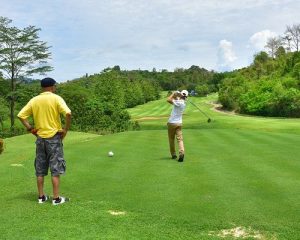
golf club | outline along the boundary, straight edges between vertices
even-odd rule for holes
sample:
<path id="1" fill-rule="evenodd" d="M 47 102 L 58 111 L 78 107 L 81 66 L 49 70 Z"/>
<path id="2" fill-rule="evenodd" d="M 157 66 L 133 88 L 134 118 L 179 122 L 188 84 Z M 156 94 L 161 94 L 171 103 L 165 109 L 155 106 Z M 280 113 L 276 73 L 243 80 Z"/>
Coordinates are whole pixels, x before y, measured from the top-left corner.
<path id="1" fill-rule="evenodd" d="M 210 117 L 204 112 L 196 105 L 192 102 L 189 100 L 188 102 L 190 103 L 195 107 L 204 115 L 208 118 L 207 122 L 210 123 L 212 121 Z"/>

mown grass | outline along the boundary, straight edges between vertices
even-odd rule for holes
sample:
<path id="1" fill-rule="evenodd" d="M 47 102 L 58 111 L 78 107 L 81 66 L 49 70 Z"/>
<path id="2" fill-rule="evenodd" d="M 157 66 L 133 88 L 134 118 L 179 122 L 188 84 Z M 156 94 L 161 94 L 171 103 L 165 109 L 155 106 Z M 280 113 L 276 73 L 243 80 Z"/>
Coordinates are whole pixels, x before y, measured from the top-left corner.
<path id="1" fill-rule="evenodd" d="M 81 133 L 70 132 L 65 141 L 65 156 L 68 164 L 67 175 L 63 176 L 61 190 L 63 195 L 71 197 L 71 202 L 61 206 L 53 206 L 49 203 L 41 205 L 36 204 L 36 190 L 33 166 L 34 151 L 34 137 L 27 135 L 6 139 L 5 151 L 0 157 L 0 198 L 1 204 L 0 239 L 49 239 L 58 237 L 64 239 L 235 239 L 231 233 L 224 238 L 220 237 L 221 230 L 242 227 L 248 231 L 248 237 L 242 239 L 298 239 L 300 235 L 300 180 L 299 119 L 258 118 L 245 116 L 236 116 L 212 111 L 208 102 L 215 99 L 215 95 L 205 99 L 190 99 L 214 119 L 209 125 L 198 110 L 189 105 L 184 116 L 184 134 L 186 153 L 185 163 L 181 164 L 169 158 L 166 123 L 171 106 L 162 99 L 130 110 L 134 119 L 139 120 L 142 131 L 120 133 L 103 136 Z M 46 191 L 51 195 L 51 186 L 49 176 L 46 181 Z M 106 155 L 111 149 L 116 155 L 111 158 Z M 112 215 L 110 211 L 118 212 L 122 215 Z M 22 164 L 17 167 L 11 164 Z"/>

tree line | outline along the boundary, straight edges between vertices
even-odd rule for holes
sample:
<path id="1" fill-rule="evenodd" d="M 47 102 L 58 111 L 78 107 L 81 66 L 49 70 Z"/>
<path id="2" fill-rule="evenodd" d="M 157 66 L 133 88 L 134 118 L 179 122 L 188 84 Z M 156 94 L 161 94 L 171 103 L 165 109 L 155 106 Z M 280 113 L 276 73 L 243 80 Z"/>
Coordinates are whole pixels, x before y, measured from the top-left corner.
<path id="1" fill-rule="evenodd" d="M 239 113 L 262 116 L 285 117 L 300 117 L 300 54 L 299 50 L 300 38 L 300 25 L 287 26 L 283 37 L 269 38 L 265 47 L 266 51 L 262 51 L 254 55 L 253 63 L 248 67 L 235 71 L 224 73 L 225 77 L 220 85 L 219 94 L 219 100 L 223 107 L 229 110 L 233 110 Z"/>
<path id="2" fill-rule="evenodd" d="M 121 70 L 119 66 L 115 66 L 111 68 L 107 68 L 96 74 L 82 77 L 58 84 L 57 85 L 57 94 L 63 97 L 72 111 L 72 130 L 81 131 L 86 131 L 100 133 L 109 133 L 123 131 L 130 129 L 139 129 L 137 122 L 132 122 L 128 113 L 127 108 L 131 108 L 160 98 L 162 90 L 169 91 L 179 89 L 187 89 L 191 91 L 207 85 L 204 95 L 211 91 L 216 91 L 217 87 L 216 73 L 194 66 L 188 69 L 182 69 L 171 72 L 164 70 L 159 72 L 154 70 L 150 71 L 146 70 Z M 8 120 L 10 116 L 9 113 L 10 94 L 11 92 L 9 79 L 0 78 L 0 120 L 3 137 L 6 133 L 12 135 L 23 133 L 24 132 L 15 125 L 13 129 L 3 125 L 4 120 Z M 14 116 L 29 100 L 40 92 L 40 80 L 35 80 L 27 78 L 16 82 L 15 99 L 15 109 Z"/>

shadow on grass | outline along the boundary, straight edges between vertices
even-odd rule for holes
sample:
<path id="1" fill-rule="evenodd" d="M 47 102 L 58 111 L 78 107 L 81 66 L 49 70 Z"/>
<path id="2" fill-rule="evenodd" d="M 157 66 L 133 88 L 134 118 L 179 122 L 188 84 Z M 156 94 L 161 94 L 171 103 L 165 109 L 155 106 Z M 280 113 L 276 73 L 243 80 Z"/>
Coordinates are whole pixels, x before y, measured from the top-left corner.
<path id="1" fill-rule="evenodd" d="M 14 197 L 13 198 L 13 199 L 18 200 L 23 200 L 33 202 L 37 202 L 38 195 L 36 194 L 38 193 L 32 192 L 23 192 L 25 193 L 21 193 L 17 195 Z"/>
<path id="2" fill-rule="evenodd" d="M 163 157 L 156 159 L 159 160 L 164 160 L 173 161 L 175 160 L 170 158 L 172 157 Z"/>

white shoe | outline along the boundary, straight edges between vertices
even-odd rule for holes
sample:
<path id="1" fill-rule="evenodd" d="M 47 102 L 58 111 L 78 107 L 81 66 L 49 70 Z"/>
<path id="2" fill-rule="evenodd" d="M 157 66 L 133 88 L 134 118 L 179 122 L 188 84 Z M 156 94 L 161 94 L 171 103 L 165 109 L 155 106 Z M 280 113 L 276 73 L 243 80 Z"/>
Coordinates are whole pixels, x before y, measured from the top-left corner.
<path id="1" fill-rule="evenodd" d="M 45 203 L 49 198 L 47 195 L 44 195 L 44 196 L 40 198 L 39 196 L 38 201 L 38 203 L 41 204 Z"/>
<path id="2" fill-rule="evenodd" d="M 52 202 L 53 205 L 59 205 L 64 203 L 70 201 L 70 199 L 65 197 L 59 196 L 59 197 L 58 201 L 57 199 L 53 199 Z"/>

